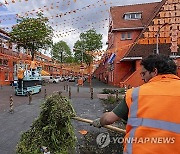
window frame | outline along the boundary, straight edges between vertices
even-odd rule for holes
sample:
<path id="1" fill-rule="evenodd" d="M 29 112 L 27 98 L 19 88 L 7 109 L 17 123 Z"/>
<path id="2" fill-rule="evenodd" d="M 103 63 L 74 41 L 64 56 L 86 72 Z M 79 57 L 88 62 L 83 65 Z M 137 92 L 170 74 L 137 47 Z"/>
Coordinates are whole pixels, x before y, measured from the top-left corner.
<path id="1" fill-rule="evenodd" d="M 126 40 L 126 33 L 121 33 L 121 40 Z"/>
<path id="2" fill-rule="evenodd" d="M 127 36 L 126 39 L 128 40 L 132 40 L 132 32 L 127 32 Z M 130 37 L 129 38 L 129 36 L 130 36 Z"/>
<path id="3" fill-rule="evenodd" d="M 142 12 L 128 12 L 130 13 L 125 13 L 123 18 L 126 20 L 138 20 L 142 19 Z"/>
<path id="4" fill-rule="evenodd" d="M 121 35 L 121 39 L 122 41 L 127 40 L 132 40 L 132 32 L 122 32 Z M 125 37 L 122 37 L 123 36 Z M 129 36 L 130 36 L 130 37 L 129 38 Z"/>

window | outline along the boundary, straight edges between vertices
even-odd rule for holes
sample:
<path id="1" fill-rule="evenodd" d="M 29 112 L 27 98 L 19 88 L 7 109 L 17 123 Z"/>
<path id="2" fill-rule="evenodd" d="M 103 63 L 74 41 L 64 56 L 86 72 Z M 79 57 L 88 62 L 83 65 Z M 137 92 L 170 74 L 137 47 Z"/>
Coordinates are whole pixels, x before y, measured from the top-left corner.
<path id="1" fill-rule="evenodd" d="M 127 20 L 135 20 L 143 18 L 142 17 L 142 13 L 137 13 L 139 12 L 135 13 L 128 13 L 124 14 L 124 19 Z"/>
<path id="2" fill-rule="evenodd" d="M 16 62 L 13 62 L 13 66 L 17 65 L 16 64 Z"/>
<path id="3" fill-rule="evenodd" d="M 121 33 L 121 40 L 131 40 L 132 38 L 132 33 L 130 32 L 123 32 L 125 33 Z"/>
<path id="4" fill-rule="evenodd" d="M 121 40 L 125 40 L 126 38 L 126 37 L 125 33 L 122 33 L 121 36 Z"/>
<path id="5" fill-rule="evenodd" d="M 131 32 L 128 32 L 127 35 L 127 39 L 132 39 L 132 37 L 131 34 L 132 36 Z"/>
<path id="6" fill-rule="evenodd" d="M 0 65 L 4 64 L 3 63 L 3 60 L 1 58 L 0 60 Z"/>
<path id="7" fill-rule="evenodd" d="M 3 65 L 7 66 L 8 64 L 8 60 L 4 59 L 3 61 Z"/>
<path id="8" fill-rule="evenodd" d="M 8 81 L 9 79 L 9 73 L 7 72 L 5 72 L 5 81 Z"/>

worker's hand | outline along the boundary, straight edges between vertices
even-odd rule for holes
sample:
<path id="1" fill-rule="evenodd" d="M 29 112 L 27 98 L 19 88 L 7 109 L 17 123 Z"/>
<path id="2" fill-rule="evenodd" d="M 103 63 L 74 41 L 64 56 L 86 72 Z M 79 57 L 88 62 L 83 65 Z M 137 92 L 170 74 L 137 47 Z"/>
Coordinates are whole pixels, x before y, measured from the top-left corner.
<path id="1" fill-rule="evenodd" d="M 102 126 L 100 122 L 100 118 L 98 118 L 94 120 L 93 121 L 91 125 L 95 126 L 93 127 L 101 128 Z"/>

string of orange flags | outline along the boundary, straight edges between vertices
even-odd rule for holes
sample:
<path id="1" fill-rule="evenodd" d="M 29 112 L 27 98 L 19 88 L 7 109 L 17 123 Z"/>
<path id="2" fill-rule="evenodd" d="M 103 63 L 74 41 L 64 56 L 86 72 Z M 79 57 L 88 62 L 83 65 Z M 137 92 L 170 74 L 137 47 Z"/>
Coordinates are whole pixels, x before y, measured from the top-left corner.
<path id="1" fill-rule="evenodd" d="M 108 21 L 107 17 L 106 19 L 100 20 L 102 21 L 94 22 L 90 22 L 90 23 L 78 28 L 79 29 L 74 29 L 68 28 L 70 29 L 64 29 L 60 31 L 54 31 L 55 33 L 59 33 L 54 35 L 58 36 L 69 35 L 73 32 L 78 31 L 80 29 L 84 29 L 88 27 L 99 29 L 97 28 L 104 28 L 109 26 L 105 24 L 107 24 L 109 23 L 105 21 Z M 95 25 L 100 25 L 98 27 Z M 71 25 L 76 25 L 74 24 L 73 24 Z M 66 27 L 68 27 L 67 24 Z M 105 22 L 107 23 L 104 23 Z M 95 26 L 97 27 L 94 27 Z"/>
<path id="2" fill-rule="evenodd" d="M 96 22 L 97 23 L 92 23 L 92 25 L 87 25 L 80 27 L 77 29 L 73 29 L 66 32 L 65 32 L 54 34 L 55 37 L 65 37 L 71 35 L 73 34 L 71 33 L 76 34 L 78 34 L 78 32 L 74 33 L 72 33 L 81 29 L 83 29 L 83 30 L 88 28 L 86 27 L 92 28 L 96 28 L 96 30 L 99 28 L 103 28 L 108 27 L 108 23 L 104 23 L 104 24 Z M 93 27 L 96 25 L 100 25 L 97 27 Z M 55 32 L 57 32 L 56 30 Z"/>
<path id="3" fill-rule="evenodd" d="M 8 5 L 9 4 L 19 2 L 23 2 L 23 0 L 13 0 L 10 1 L 4 0 L 4 4 Z M 26 2 L 28 2 L 28 0 L 24 0 Z M 75 2 L 76 2 L 76 0 L 72 0 Z M 66 0 L 62 0 L 64 1 Z M 70 2 L 70 1 L 69 0 L 69 2 Z"/>
<path id="4" fill-rule="evenodd" d="M 65 27 L 63 26 L 69 27 L 67 26 L 72 26 L 80 23 L 77 21 L 82 21 L 84 18 L 84 20 L 88 17 L 83 15 L 82 16 L 75 18 L 70 19 L 66 19 L 62 20 L 65 21 L 63 23 L 61 22 L 63 24 L 59 24 L 59 21 L 56 20 L 56 22 L 50 22 L 51 25 L 56 27 L 59 28 L 62 26 Z M 97 12 L 96 10 L 95 14 L 104 14 L 105 12 L 109 12 L 108 8 L 107 10 L 100 10 Z M 9 29 L 9 27 L 4 27 L 4 29 Z M 87 23 L 89 21 L 90 23 L 91 20 L 87 20 Z M 64 29 L 63 31 L 65 31 Z"/>
<path id="5" fill-rule="evenodd" d="M 72 19 L 66 20 L 67 21 L 61 24 L 58 24 L 58 21 L 54 23 L 53 22 L 51 23 L 52 25 L 55 24 L 53 25 L 59 27 L 62 26 L 66 26 L 66 27 L 74 25 L 79 24 L 79 21 L 83 21 L 81 20 L 85 19 L 83 20 L 87 19 L 87 16 L 81 15 L 83 16 L 78 17 L 75 19 L 71 21 L 70 20 Z M 103 11 L 95 12 L 95 14 L 102 14 L 106 12 L 107 11 L 109 10 L 105 10 Z M 92 22 L 92 20 L 87 20 L 87 22 Z M 102 21 L 101 19 L 100 23 Z M 109 19 L 104 19 L 107 20 Z"/>
<path id="6" fill-rule="evenodd" d="M 42 7 L 36 8 L 38 9 L 33 9 L 30 11 L 25 12 L 21 12 L 17 14 L 19 17 L 23 16 L 23 14 L 26 16 L 30 15 L 29 14 L 33 15 L 35 13 L 47 11 L 51 10 L 55 8 L 59 8 L 60 6 L 58 5 L 62 2 L 58 1 L 57 2 L 51 3 L 49 7 L 46 5 L 45 5 Z M 98 1 L 98 2 L 88 5 L 79 9 L 77 9 L 65 12 L 64 15 L 66 15 L 70 13 L 74 13 L 73 12 L 75 13 L 76 11 L 80 11 L 89 7 L 94 6 L 98 6 L 96 5 L 102 1 Z M 72 1 L 67 1 L 67 5 L 68 7 L 71 3 L 70 2 Z M 62 4 L 61 8 L 62 7 L 65 7 L 66 5 Z M 66 0 L 62 0 L 64 1 Z M 63 14 L 62 15 L 63 17 Z"/>
<path id="7" fill-rule="evenodd" d="M 58 36 L 65 37 L 73 33 L 72 32 L 74 32 L 77 31 L 77 29 L 71 29 L 69 31 L 63 30 L 63 32 L 61 32 L 61 34 L 56 34 L 56 36 L 58 37 Z M 93 26 L 89 24 L 88 25 L 85 25 L 83 27 L 80 27 L 80 28 L 83 28 L 83 29 L 87 27 L 90 27 L 91 26 L 92 28 L 96 28 L 94 27 L 94 24 L 97 24 L 97 23 L 92 23 L 93 24 Z M 102 25 L 103 27 L 109 27 L 104 24 L 104 25 L 103 24 L 100 26 L 98 28 L 101 28 Z M 58 26 L 59 27 L 57 23 L 55 26 Z M 66 23 L 63 23 L 63 24 L 66 24 Z M 77 23 L 74 23 L 74 24 L 77 24 Z M 74 33 L 74 34 L 77 34 L 77 33 Z M 51 24 L 53 24 L 53 22 Z M 63 34 L 64 36 L 62 36 Z M 103 12 L 103 11 L 100 11 Z M 106 20 L 107 20 L 107 19 Z M 72 24 L 73 25 L 73 24 Z M 96 27 L 97 28 L 97 27 Z"/>
<path id="8" fill-rule="evenodd" d="M 68 31 L 64 31 L 63 29 L 64 32 L 57 33 L 60 31 L 55 31 L 53 32 L 58 34 L 53 34 L 58 37 L 59 36 L 67 35 L 71 34 L 71 33 L 79 30 L 80 29 L 86 29 L 88 27 L 93 28 L 97 28 L 95 29 L 101 28 L 108 27 L 108 22 L 104 23 L 106 21 L 108 21 L 108 19 L 104 19 L 98 22 L 94 22 L 90 23 L 78 28 L 79 29 L 72 29 Z M 35 27 L 37 28 L 41 30 L 43 29 L 39 27 Z M 95 25 L 100 25 L 98 27 Z M 64 29 L 67 30 L 69 29 Z M 20 31 L 19 33 L 21 33 Z M 95 26 L 97 27 L 94 27 Z"/>
<path id="9" fill-rule="evenodd" d="M 87 9 L 90 8 L 91 10 L 93 5 L 93 8 L 101 7 L 102 5 L 103 3 L 104 5 L 113 4 L 111 3 L 113 2 L 107 2 L 104 0 L 103 1 L 103 2 L 101 5 L 100 2 L 102 1 L 97 1 L 97 2 L 83 7 L 79 9 L 71 10 L 64 13 L 57 14 L 53 16 L 47 17 L 50 19 L 52 19 L 56 17 L 60 17 L 60 18 L 64 16 L 66 16 L 72 13 L 76 13 Z M 26 16 L 32 15 L 36 15 L 38 12 L 44 12 L 46 10 L 46 11 L 50 11 L 48 10 L 53 9 L 53 5 L 54 3 L 51 3 L 51 4 L 50 8 L 45 8 L 47 7 L 45 4 L 44 9 L 45 9 L 44 11 L 43 8 L 37 8 L 39 9 L 38 11 L 34 9 L 32 11 L 22 12 L 18 14 L 16 14 L 16 17 L 23 17 L 22 13 L 23 14 Z M 6 21 L 8 19 L 6 18 L 2 19 L 2 20 Z M 57 2 L 55 3 L 60 3 L 61 2 Z M 116 2 L 113 3 L 114 5 Z M 55 6 L 58 7 L 60 6 Z M 34 14 L 35 12 L 36 14 Z"/>
<path id="10" fill-rule="evenodd" d="M 92 25 L 100 24 L 100 25 L 104 23 L 108 23 L 107 21 L 109 20 L 106 18 L 99 21 L 94 21 L 94 22 L 93 21 L 88 21 L 88 23 L 83 26 L 80 27 L 79 28 L 84 28 Z M 71 32 L 70 28 L 64 29 L 59 31 L 57 30 L 55 32 L 59 33 L 58 32 L 62 32 L 63 31 L 63 34 L 64 32 Z M 71 25 L 72 26 L 80 23 L 75 23 Z M 68 25 L 63 25 L 65 26 L 68 27 Z M 70 25 L 69 25 L 70 26 Z M 102 26 L 101 26 L 102 27 Z"/>

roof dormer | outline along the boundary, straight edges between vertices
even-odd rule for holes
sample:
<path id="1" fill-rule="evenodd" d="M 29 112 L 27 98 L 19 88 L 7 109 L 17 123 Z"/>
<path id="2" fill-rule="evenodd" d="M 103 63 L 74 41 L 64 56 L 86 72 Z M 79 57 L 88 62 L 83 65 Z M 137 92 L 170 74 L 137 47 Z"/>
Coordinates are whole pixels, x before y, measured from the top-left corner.
<path id="1" fill-rule="evenodd" d="M 125 14 L 124 12 L 123 18 L 126 20 L 138 20 L 142 18 L 142 12 L 126 12 Z"/>

